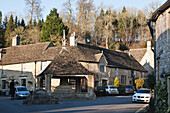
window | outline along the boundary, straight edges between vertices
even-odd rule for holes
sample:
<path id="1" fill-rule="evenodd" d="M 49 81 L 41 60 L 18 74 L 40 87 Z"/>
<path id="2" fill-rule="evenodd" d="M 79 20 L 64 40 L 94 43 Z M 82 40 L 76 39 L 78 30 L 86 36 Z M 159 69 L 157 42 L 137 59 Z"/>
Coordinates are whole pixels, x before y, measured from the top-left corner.
<path id="1" fill-rule="evenodd" d="M 126 75 L 121 75 L 121 84 L 126 84 Z"/>
<path id="2" fill-rule="evenodd" d="M 81 78 L 81 92 L 87 92 L 87 79 L 85 78 Z"/>
<path id="3" fill-rule="evenodd" d="M 21 79 L 21 86 L 26 86 L 26 79 Z"/>
<path id="4" fill-rule="evenodd" d="M 2 89 L 6 89 L 6 80 L 2 80 Z"/>
<path id="5" fill-rule="evenodd" d="M 3 70 L 2 68 L 2 75 L 6 75 L 6 70 Z"/>
<path id="6" fill-rule="evenodd" d="M 104 65 L 100 65 L 100 72 L 104 72 Z"/>

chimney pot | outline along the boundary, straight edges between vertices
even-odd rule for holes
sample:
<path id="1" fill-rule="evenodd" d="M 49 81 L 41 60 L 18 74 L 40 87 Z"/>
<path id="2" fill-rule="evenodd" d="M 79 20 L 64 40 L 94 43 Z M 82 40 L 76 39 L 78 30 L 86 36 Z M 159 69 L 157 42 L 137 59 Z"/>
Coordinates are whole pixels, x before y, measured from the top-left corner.
<path id="1" fill-rule="evenodd" d="M 12 38 L 12 46 L 15 46 L 20 45 L 20 38 L 17 34 L 16 36 Z"/>
<path id="2" fill-rule="evenodd" d="M 71 33 L 70 42 L 70 46 L 77 46 L 77 40 L 75 35 L 75 31 L 72 35 Z"/>

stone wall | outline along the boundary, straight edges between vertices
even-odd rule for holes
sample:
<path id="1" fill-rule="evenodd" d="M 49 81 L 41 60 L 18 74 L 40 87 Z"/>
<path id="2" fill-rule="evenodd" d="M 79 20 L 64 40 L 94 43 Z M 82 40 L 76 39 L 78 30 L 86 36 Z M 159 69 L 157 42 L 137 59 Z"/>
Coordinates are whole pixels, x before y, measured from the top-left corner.
<path id="1" fill-rule="evenodd" d="M 157 69 L 156 73 L 157 71 L 157 77 L 159 73 L 159 79 L 161 80 L 162 79 L 161 76 L 163 73 L 169 73 L 170 71 L 170 16 L 168 12 L 170 11 L 170 8 L 165 11 L 165 12 L 160 15 L 156 22 L 156 51 L 157 63 L 156 61 L 157 68 L 155 69 Z M 159 68 L 158 67 L 158 61 L 159 63 Z M 159 70 L 159 71 L 158 73 L 158 68 Z M 157 79 L 158 81 L 158 78 Z"/>
<path id="2" fill-rule="evenodd" d="M 155 31 L 156 39 L 156 56 L 157 60 L 156 65 L 156 69 L 157 81 L 159 80 L 164 81 L 162 75 L 164 74 L 168 76 L 168 103 L 170 107 L 170 82 L 169 84 L 170 80 L 169 78 L 170 74 L 169 75 L 170 71 L 170 16 L 169 11 L 170 13 L 170 8 L 169 8 L 161 14 L 158 18 L 156 22 L 156 28 L 155 26 L 156 33 Z"/>
<path id="3" fill-rule="evenodd" d="M 35 65 L 35 62 L 24 63 L 20 64 L 16 64 L 6 65 L 0 66 L 0 73 L 1 71 L 0 75 L 1 79 L 0 80 L 0 91 L 1 89 L 2 91 L 4 90 L 9 90 L 9 86 L 8 82 L 9 83 L 11 78 L 15 79 L 15 81 L 13 81 L 18 83 L 14 85 L 20 86 L 21 84 L 21 79 L 26 79 L 26 86 L 28 90 L 35 90 L 35 86 L 34 88 L 36 82 L 35 75 L 35 74 L 37 75 L 41 73 L 50 63 L 52 61 L 47 61 L 43 62 L 39 61 L 38 63 L 37 61 Z M 2 90 L 2 86 L 2 80 L 6 80 L 7 81 L 6 88 L 7 89 L 4 89 Z M 2 72 L 3 69 L 3 74 Z"/>

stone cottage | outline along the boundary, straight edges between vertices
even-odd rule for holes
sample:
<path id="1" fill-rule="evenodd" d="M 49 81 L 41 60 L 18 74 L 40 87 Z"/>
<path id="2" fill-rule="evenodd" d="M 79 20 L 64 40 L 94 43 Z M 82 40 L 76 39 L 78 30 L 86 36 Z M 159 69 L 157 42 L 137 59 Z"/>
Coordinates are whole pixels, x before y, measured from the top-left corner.
<path id="1" fill-rule="evenodd" d="M 135 58 L 148 72 L 148 74 L 151 74 L 154 70 L 154 53 L 152 49 L 151 42 L 152 41 L 147 41 L 147 48 L 143 48 L 131 49 L 127 51 L 127 52 Z M 144 78 L 145 79 L 148 77 Z"/>
<path id="2" fill-rule="evenodd" d="M 48 42 L 35 44 L 25 45 L 19 45 L 1 49 L 1 71 L 0 90 L 5 91 L 9 89 L 9 84 L 12 78 L 15 80 L 15 85 L 19 85 L 26 86 L 30 90 L 35 90 L 35 88 L 44 88 L 48 90 L 48 92 L 62 92 L 57 94 L 61 96 L 66 92 L 70 94 L 70 91 L 76 97 L 84 95 L 84 96 L 92 98 L 94 97 L 93 91 L 95 86 L 102 86 L 114 84 L 115 77 L 118 77 L 120 84 L 133 84 L 134 77 L 142 77 L 146 76 L 147 70 L 129 54 L 98 47 L 79 43 L 76 42 L 75 33 L 70 39 L 70 46 L 54 47 L 52 43 Z"/>
<path id="3" fill-rule="evenodd" d="M 151 34 L 154 40 L 155 52 L 154 61 L 155 59 L 155 68 L 156 78 L 156 82 L 162 80 L 160 81 L 164 81 L 163 76 L 164 75 L 168 76 L 167 77 L 168 91 L 168 103 L 170 107 L 170 0 L 168 0 L 154 12 L 150 20 L 149 25 L 151 33 Z"/>

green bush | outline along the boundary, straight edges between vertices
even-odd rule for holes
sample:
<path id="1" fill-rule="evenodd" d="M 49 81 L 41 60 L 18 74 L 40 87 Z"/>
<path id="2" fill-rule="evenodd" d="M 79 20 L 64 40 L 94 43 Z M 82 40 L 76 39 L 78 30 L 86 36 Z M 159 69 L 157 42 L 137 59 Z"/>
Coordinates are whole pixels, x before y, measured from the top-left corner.
<path id="1" fill-rule="evenodd" d="M 168 108 L 168 99 L 167 84 L 167 79 L 168 78 L 164 77 L 165 80 L 162 85 L 161 81 L 158 82 L 156 86 L 156 102 L 155 106 L 156 110 L 155 112 L 158 113 L 169 113 L 170 110 Z"/>

